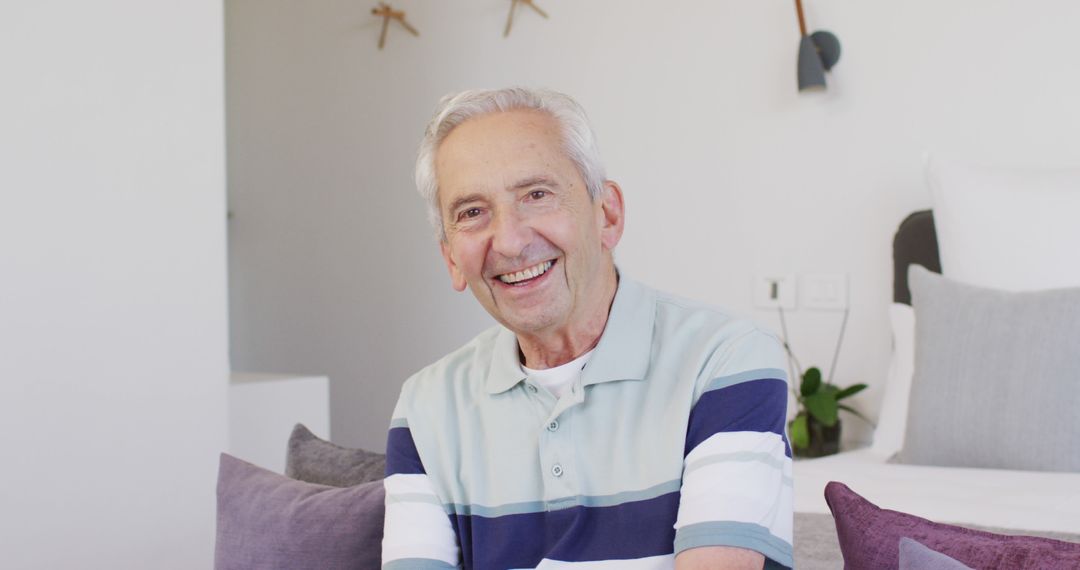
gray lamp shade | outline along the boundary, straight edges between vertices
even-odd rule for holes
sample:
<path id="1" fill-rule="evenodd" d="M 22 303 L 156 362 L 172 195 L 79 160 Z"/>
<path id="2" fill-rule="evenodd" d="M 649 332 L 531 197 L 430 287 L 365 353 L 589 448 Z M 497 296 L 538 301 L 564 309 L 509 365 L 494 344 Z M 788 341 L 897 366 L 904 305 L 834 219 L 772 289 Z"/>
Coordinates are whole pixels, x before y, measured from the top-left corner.
<path id="1" fill-rule="evenodd" d="M 839 59 L 841 50 L 840 43 L 837 37 L 829 31 L 820 30 L 809 35 L 814 44 L 817 48 L 824 68 L 827 71 L 831 69 Z"/>
<path id="2" fill-rule="evenodd" d="M 798 79 L 798 87 L 800 91 L 811 89 L 824 89 L 826 85 L 825 78 L 825 68 L 816 46 L 810 36 L 803 36 L 800 42 L 797 73 Z"/>

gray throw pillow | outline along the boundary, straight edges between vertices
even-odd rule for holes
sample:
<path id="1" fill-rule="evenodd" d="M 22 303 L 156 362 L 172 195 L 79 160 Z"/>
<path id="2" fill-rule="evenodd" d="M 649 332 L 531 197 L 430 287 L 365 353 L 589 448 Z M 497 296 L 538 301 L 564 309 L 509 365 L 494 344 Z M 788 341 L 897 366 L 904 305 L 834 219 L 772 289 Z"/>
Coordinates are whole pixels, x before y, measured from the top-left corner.
<path id="1" fill-rule="evenodd" d="M 1080 406 L 1080 288 L 1014 293 L 975 287 L 953 281 L 913 265 L 909 270 L 915 316 L 915 365 L 904 446 L 898 459 L 902 463 L 944 466 L 1080 472 L 1080 423 L 1075 418 Z"/>
<path id="2" fill-rule="evenodd" d="M 296 424 L 288 442 L 285 474 L 292 478 L 307 482 L 340 487 L 345 487 L 382 479 L 385 475 L 385 455 L 360 449 L 345 448 L 324 440 L 316 436 L 302 424 Z"/>
<path id="3" fill-rule="evenodd" d="M 931 549 L 917 541 L 906 537 L 901 537 L 899 545 L 899 570 L 972 570 L 972 568 L 946 555 Z"/>
<path id="4" fill-rule="evenodd" d="M 217 492 L 217 536 L 215 554 L 215 570 L 293 570 L 368 569 L 380 569 L 385 495 L 381 481 L 345 488 L 337 488 L 294 480 L 225 454 L 221 454 Z"/>

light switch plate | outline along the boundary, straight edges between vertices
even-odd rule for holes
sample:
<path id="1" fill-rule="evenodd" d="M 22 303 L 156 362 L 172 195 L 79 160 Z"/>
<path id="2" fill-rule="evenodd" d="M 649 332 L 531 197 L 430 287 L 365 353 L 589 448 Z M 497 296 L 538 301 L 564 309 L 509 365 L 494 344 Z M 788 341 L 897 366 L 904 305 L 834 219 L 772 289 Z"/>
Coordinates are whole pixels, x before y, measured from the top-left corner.
<path id="1" fill-rule="evenodd" d="M 790 309 L 796 309 L 796 278 L 793 274 L 773 275 L 757 275 L 754 284 L 754 299 L 755 307 L 765 309 L 777 308 Z"/>
<path id="2" fill-rule="evenodd" d="M 844 274 L 805 274 L 801 276 L 799 289 L 801 294 L 799 301 L 801 306 L 808 309 L 831 310 L 845 310 L 848 306 L 848 276 Z"/>

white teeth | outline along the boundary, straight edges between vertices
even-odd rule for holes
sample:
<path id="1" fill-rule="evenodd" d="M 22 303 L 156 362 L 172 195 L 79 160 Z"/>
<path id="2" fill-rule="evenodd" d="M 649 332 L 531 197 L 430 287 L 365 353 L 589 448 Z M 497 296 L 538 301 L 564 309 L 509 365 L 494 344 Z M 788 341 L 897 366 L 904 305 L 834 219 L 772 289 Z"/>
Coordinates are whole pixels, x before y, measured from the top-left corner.
<path id="1" fill-rule="evenodd" d="M 546 261 L 518 272 L 500 275 L 498 278 L 505 283 L 511 284 L 534 278 L 546 272 L 553 265 L 553 261 Z"/>

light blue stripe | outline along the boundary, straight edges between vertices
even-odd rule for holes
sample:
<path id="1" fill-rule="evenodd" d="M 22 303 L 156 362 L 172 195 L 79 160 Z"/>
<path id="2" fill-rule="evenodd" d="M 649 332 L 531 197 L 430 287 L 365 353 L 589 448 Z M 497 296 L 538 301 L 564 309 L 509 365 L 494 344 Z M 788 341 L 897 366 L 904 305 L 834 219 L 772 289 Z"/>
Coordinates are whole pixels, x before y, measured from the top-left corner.
<path id="1" fill-rule="evenodd" d="M 392 429 L 401 427 L 408 428 L 409 426 L 406 418 L 395 418 L 391 420 L 389 428 Z"/>
<path id="2" fill-rule="evenodd" d="M 698 469 L 712 464 L 730 462 L 735 463 L 758 462 L 782 471 L 785 465 L 789 460 L 785 458 L 781 459 L 770 453 L 762 452 L 739 451 L 729 453 L 709 455 L 688 464 L 684 472 L 684 477 L 688 474 Z"/>
<path id="3" fill-rule="evenodd" d="M 451 565 L 439 560 L 420 558 L 404 558 L 395 560 L 382 564 L 382 570 L 451 570 L 460 568 L 460 566 Z"/>
<path id="4" fill-rule="evenodd" d="M 728 387 L 750 381 L 766 379 L 775 379 L 786 380 L 786 374 L 782 369 L 772 368 L 764 368 L 760 369 L 750 370 L 728 376 L 716 378 L 710 381 L 706 388 L 705 392 L 707 392 Z"/>
<path id="5" fill-rule="evenodd" d="M 728 454 L 720 454 L 707 457 L 697 460 L 688 465 L 684 473 L 684 477 L 694 471 L 700 468 L 717 463 L 738 462 L 760 462 L 782 471 L 785 461 L 781 460 L 770 454 L 754 452 L 735 452 Z M 781 474 L 782 484 L 789 487 L 793 487 L 793 481 L 792 477 Z"/>
<path id="6" fill-rule="evenodd" d="M 513 503 L 491 507 L 480 505 L 456 504 L 445 504 L 444 508 L 450 515 L 479 516 L 491 518 L 502 516 L 541 512 L 545 511 L 547 503 L 543 501 L 531 501 L 527 502 Z"/>
<path id="7" fill-rule="evenodd" d="M 768 529 L 758 524 L 732 521 L 716 521 L 688 525 L 677 530 L 674 545 L 675 555 L 687 549 L 705 546 L 730 546 L 743 548 L 759 552 L 775 563 L 771 566 L 767 563 L 764 568 L 776 568 L 778 563 L 781 567 L 789 568 L 793 566 L 792 545 L 770 533 Z"/>
<path id="8" fill-rule="evenodd" d="M 592 507 L 600 507 L 613 506 L 625 503 L 652 499 L 669 493 L 678 491 L 681 487 L 681 480 L 676 479 L 639 491 L 629 491 L 603 496 L 582 496 L 576 497 L 581 505 Z"/>
<path id="9" fill-rule="evenodd" d="M 443 505 L 449 514 L 480 516 L 490 518 L 509 515 L 558 510 L 579 506 L 592 507 L 607 507 L 632 502 L 652 499 L 666 494 L 679 491 L 681 484 L 681 480 L 672 480 L 643 490 L 622 492 L 604 496 L 586 496 L 582 495 L 566 497 L 549 501 L 533 501 L 494 506 L 451 504 Z"/>

